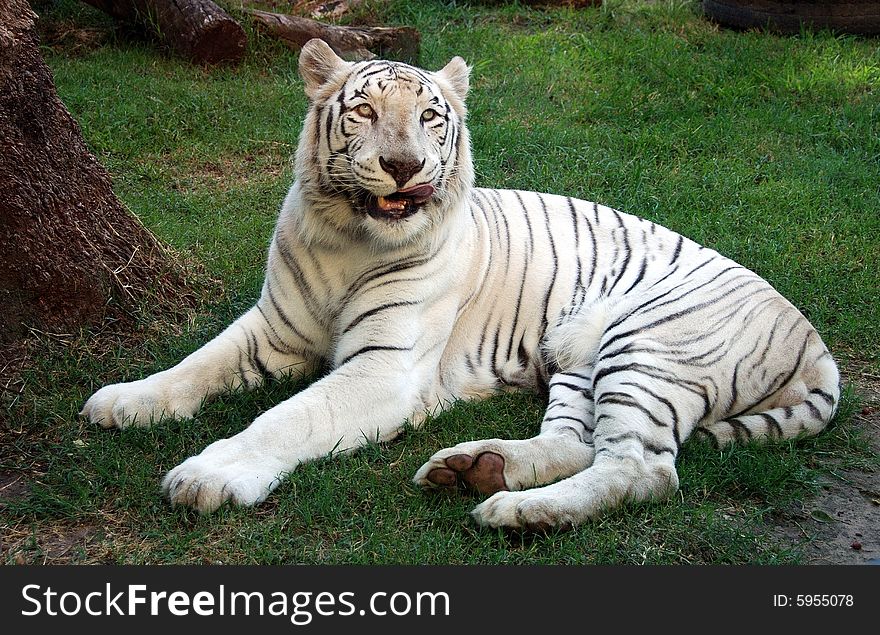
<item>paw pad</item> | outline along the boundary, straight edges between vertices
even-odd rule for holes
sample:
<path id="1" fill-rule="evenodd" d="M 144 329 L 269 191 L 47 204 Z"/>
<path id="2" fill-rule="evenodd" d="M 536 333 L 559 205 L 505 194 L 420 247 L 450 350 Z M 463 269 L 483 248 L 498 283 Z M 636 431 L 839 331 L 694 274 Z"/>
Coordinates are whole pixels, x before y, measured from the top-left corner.
<path id="1" fill-rule="evenodd" d="M 484 495 L 489 495 L 509 489 L 505 481 L 503 472 L 505 461 L 501 455 L 494 452 L 483 452 L 475 458 L 465 454 L 456 454 L 445 459 L 446 468 L 440 467 L 431 470 L 427 475 L 427 479 L 436 485 L 450 487 L 460 482 Z"/>

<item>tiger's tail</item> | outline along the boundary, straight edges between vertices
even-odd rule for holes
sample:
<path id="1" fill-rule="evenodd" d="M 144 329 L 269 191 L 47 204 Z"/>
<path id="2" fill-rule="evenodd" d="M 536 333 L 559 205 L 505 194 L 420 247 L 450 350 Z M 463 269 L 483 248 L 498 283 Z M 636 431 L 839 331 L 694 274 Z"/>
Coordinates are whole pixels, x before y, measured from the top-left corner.
<path id="1" fill-rule="evenodd" d="M 813 436 L 822 431 L 837 413 L 840 396 L 840 377 L 838 369 L 827 349 L 815 362 L 806 366 L 781 390 L 770 401 L 768 409 L 727 418 L 698 427 L 695 431 L 698 435 L 706 436 L 720 447 L 731 443 L 788 439 L 802 435 Z"/>

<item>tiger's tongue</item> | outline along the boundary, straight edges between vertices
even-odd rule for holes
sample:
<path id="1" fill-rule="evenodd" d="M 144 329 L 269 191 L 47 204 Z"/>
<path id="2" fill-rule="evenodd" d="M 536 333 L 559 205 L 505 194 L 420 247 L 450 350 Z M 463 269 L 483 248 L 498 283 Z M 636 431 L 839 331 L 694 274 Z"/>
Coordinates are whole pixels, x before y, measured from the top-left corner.
<path id="1" fill-rule="evenodd" d="M 434 194 L 435 188 L 430 184 L 424 184 L 422 185 L 416 186 L 403 190 L 399 190 L 395 195 L 403 195 L 404 197 L 412 199 L 417 204 L 424 203 Z"/>
<path id="2" fill-rule="evenodd" d="M 377 203 L 379 208 L 385 211 L 401 210 L 405 209 L 408 200 L 415 204 L 421 204 L 427 201 L 434 194 L 435 188 L 429 184 L 425 184 L 398 191 L 388 197 L 377 196 Z"/>

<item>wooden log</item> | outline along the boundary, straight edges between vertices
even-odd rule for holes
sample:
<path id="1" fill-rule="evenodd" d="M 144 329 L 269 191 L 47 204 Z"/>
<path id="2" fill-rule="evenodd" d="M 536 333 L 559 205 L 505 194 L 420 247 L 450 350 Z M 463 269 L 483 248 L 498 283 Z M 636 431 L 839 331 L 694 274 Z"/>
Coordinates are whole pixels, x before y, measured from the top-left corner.
<path id="1" fill-rule="evenodd" d="M 379 57 L 413 63 L 417 62 L 420 43 L 420 33 L 412 27 L 359 27 L 330 25 L 306 18 L 245 8 L 245 12 L 253 16 L 257 24 L 292 48 L 299 49 L 310 39 L 319 38 L 323 40 L 342 58 L 351 61 L 363 61 Z"/>
<path id="2" fill-rule="evenodd" d="M 710 18 L 723 26 L 738 29 L 765 29 L 784 34 L 799 34 L 803 28 L 829 29 L 838 33 L 849 33 L 865 35 L 880 35 L 880 0 L 851 0 L 841 1 L 817 0 L 703 0 L 704 13 Z"/>
<path id="3" fill-rule="evenodd" d="M 205 65 L 236 64 L 242 60 L 246 49 L 247 37 L 241 25 L 211 0 L 83 0 L 121 21 L 135 23 L 151 32 L 177 54 L 196 63 Z"/>

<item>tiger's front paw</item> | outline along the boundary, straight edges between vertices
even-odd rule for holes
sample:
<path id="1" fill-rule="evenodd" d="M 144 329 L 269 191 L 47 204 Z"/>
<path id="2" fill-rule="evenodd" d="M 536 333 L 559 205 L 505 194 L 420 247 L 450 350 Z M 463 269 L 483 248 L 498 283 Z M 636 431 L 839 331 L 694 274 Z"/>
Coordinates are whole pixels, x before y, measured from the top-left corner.
<path id="1" fill-rule="evenodd" d="M 200 407 L 205 395 L 186 382 L 175 382 L 160 373 L 141 380 L 125 383 L 111 384 L 100 389 L 87 400 L 79 414 L 106 428 L 116 427 L 123 428 L 130 426 L 147 426 L 163 418 L 176 418 L 181 419 L 192 418 Z"/>
<path id="2" fill-rule="evenodd" d="M 280 483 L 285 471 L 279 463 L 269 457 L 257 457 L 241 448 L 235 438 L 219 440 L 210 445 L 200 454 L 189 458 L 169 472 L 162 481 L 162 490 L 172 503 L 190 506 L 203 513 L 211 512 L 227 501 L 240 505 L 249 506 L 262 502 Z"/>
<path id="3" fill-rule="evenodd" d="M 437 452 L 416 472 L 413 480 L 416 485 L 426 488 L 454 487 L 460 483 L 486 495 L 509 489 L 504 475 L 505 459 L 501 449 L 502 440 L 489 440 L 463 443 Z"/>

